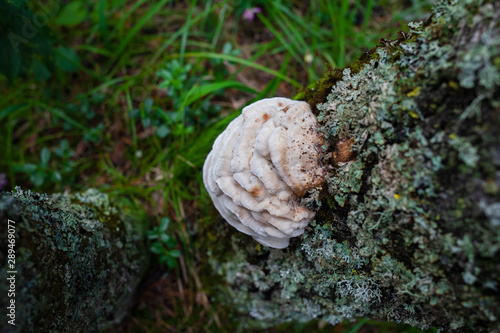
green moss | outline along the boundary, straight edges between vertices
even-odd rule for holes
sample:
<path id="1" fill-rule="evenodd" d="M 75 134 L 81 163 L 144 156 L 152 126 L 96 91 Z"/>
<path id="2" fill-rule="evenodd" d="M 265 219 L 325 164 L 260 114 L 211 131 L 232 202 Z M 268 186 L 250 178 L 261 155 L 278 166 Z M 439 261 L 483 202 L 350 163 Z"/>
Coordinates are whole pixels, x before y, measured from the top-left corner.
<path id="1" fill-rule="evenodd" d="M 16 316 L 16 327 L 8 325 L 6 321 L 2 321 L 2 331 L 93 331 L 107 326 L 122 319 L 127 313 L 134 290 L 141 278 L 147 263 L 143 241 L 142 232 L 132 228 L 131 217 L 125 209 L 119 210 L 111 205 L 107 196 L 95 190 L 91 190 L 73 195 L 63 194 L 46 195 L 18 189 L 12 193 L 3 193 L 0 197 L 0 218 L 3 225 L 9 218 L 16 222 Z M 7 263 L 5 255 L 7 244 L 4 237 L 0 242 L 2 247 L 0 262 L 5 273 Z M 7 295 L 6 279 L 2 277 L 1 293 Z"/>

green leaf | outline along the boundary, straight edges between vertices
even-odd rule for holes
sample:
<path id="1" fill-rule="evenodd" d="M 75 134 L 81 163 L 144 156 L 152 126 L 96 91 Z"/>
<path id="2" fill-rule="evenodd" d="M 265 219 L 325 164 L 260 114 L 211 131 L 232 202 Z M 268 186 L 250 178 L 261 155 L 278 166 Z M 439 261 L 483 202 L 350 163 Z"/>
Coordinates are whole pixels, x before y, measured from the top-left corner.
<path id="1" fill-rule="evenodd" d="M 52 171 L 51 174 L 51 180 L 55 182 L 60 182 L 62 181 L 62 177 L 59 171 Z"/>
<path id="2" fill-rule="evenodd" d="M 160 236 L 160 240 L 165 244 L 168 244 L 169 243 L 171 238 L 170 237 L 168 234 L 164 233 L 163 232 Z"/>
<path id="3" fill-rule="evenodd" d="M 175 239 L 171 237 L 170 237 L 168 241 L 166 243 L 168 248 L 173 248 L 178 245 L 177 244 L 177 243 Z"/>
<path id="4" fill-rule="evenodd" d="M 152 110 L 151 109 L 154 103 L 153 99 L 150 97 L 148 97 L 144 102 L 143 107 L 144 105 L 144 110 L 148 112 Z"/>
<path id="5" fill-rule="evenodd" d="M 44 166 L 48 166 L 50 159 L 50 149 L 46 147 L 44 147 L 41 152 L 41 164 Z"/>
<path id="6" fill-rule="evenodd" d="M 162 217 L 159 224 L 159 229 L 161 232 L 165 232 L 167 229 L 170 223 L 170 219 L 167 217 Z"/>
<path id="7" fill-rule="evenodd" d="M 30 164 L 18 165 L 14 165 L 13 167 L 13 171 L 18 172 L 28 173 L 32 173 L 36 171 L 37 167 L 35 164 L 34 164 L 28 163 Z"/>
<path id="8" fill-rule="evenodd" d="M 148 128 L 151 124 L 151 119 L 148 117 L 144 117 L 146 118 L 141 118 L 141 121 L 144 128 Z"/>
<path id="9" fill-rule="evenodd" d="M 159 241 L 155 242 L 151 245 L 150 249 L 153 253 L 157 254 L 161 254 L 165 252 L 165 250 L 163 246 Z"/>
<path id="10" fill-rule="evenodd" d="M 65 5 L 55 20 L 55 24 L 66 26 L 74 26 L 81 23 L 85 19 L 87 12 L 86 8 L 84 7 L 82 2 L 78 1 L 73 1 Z"/>
<path id="11" fill-rule="evenodd" d="M 35 79 L 39 82 L 42 82 L 47 80 L 51 75 L 51 73 L 45 65 L 41 62 L 37 60 L 34 60 L 33 68 L 34 74 Z"/>
<path id="12" fill-rule="evenodd" d="M 169 268 L 175 268 L 177 266 L 177 262 L 174 258 L 170 257 L 166 257 L 167 264 Z"/>
<path id="13" fill-rule="evenodd" d="M 160 125 L 156 131 L 157 136 L 161 138 L 165 138 L 170 132 L 170 129 L 165 125 Z"/>
<path id="14" fill-rule="evenodd" d="M 61 46 L 56 49 L 56 65 L 62 70 L 68 72 L 73 72 L 77 71 L 80 66 L 81 66 L 79 58 L 76 52 L 70 48 Z"/>
<path id="15" fill-rule="evenodd" d="M 147 232 L 147 235 L 148 239 L 158 239 L 158 236 L 156 228 L 155 230 L 151 230 Z"/>
<path id="16" fill-rule="evenodd" d="M 223 46 L 222 51 L 223 54 L 230 54 L 232 49 L 232 44 L 230 42 L 226 42 Z"/>
<path id="17" fill-rule="evenodd" d="M 63 139 L 62 141 L 61 139 L 60 146 L 55 148 L 54 149 L 54 153 L 58 156 L 63 158 L 66 156 L 64 155 L 69 155 L 66 157 L 70 157 L 72 156 L 74 152 L 69 149 L 69 145 L 67 139 Z M 66 154 L 65 153 L 68 151 L 68 153 Z"/>
<path id="18" fill-rule="evenodd" d="M 13 43 L 15 44 L 22 43 L 23 38 L 12 32 L 3 36 L 3 33 L 0 37 L 0 45 L 2 45 L 2 52 L 0 52 L 0 71 L 11 83 L 19 73 L 21 64 L 21 56 L 19 47 L 15 48 L 12 44 Z"/>
<path id="19" fill-rule="evenodd" d="M 168 254 L 169 256 L 177 258 L 181 256 L 181 252 L 179 250 L 175 249 L 168 252 Z"/>
<path id="20" fill-rule="evenodd" d="M 29 176 L 32 183 L 36 186 L 40 186 L 43 184 L 46 177 L 45 173 L 42 171 L 37 171 Z"/>

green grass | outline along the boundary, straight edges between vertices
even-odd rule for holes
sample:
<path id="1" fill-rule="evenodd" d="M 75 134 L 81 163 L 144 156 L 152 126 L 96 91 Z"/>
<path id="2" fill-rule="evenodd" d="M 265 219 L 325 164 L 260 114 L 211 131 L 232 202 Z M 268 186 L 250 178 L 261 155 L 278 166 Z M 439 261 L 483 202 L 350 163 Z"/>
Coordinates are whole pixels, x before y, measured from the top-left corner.
<path id="1" fill-rule="evenodd" d="M 364 50 L 375 46 L 381 37 L 391 38 L 400 30 L 407 31 L 406 22 L 428 17 L 430 5 L 423 0 L 414 0 L 403 5 L 388 1 L 319 1 L 304 2 L 294 1 L 199 1 L 177 2 L 162 0 L 156 2 L 115 0 L 86 2 L 74 1 L 48 17 L 48 27 L 53 31 L 50 61 L 26 50 L 20 74 L 11 83 L 0 74 L 0 148 L 0 173 L 6 174 L 9 183 L 4 190 L 18 186 L 44 192 L 77 191 L 94 186 L 133 207 L 149 212 L 148 228 L 153 230 L 164 217 L 171 219 L 167 231 L 183 254 L 171 272 L 184 285 L 204 295 L 197 270 L 196 249 L 190 239 L 196 223 L 211 206 L 201 181 L 201 167 L 214 139 L 240 111 L 241 107 L 259 99 L 275 96 L 294 97 L 305 87 L 322 77 L 327 63 L 336 68 L 345 66 Z M 184 327 L 195 330 L 201 327 L 218 328 L 221 324 L 207 318 L 217 318 L 218 305 L 186 299 L 173 309 L 177 316 L 158 323 L 143 313 L 133 320 L 137 327 L 160 325 L 159 330 L 182 320 Z M 243 10 L 254 6 L 262 9 L 251 22 L 243 19 Z M 202 325 L 195 321 L 195 313 L 184 309 L 198 306 L 206 317 Z M 372 324 L 378 332 L 395 331 L 392 324 Z M 41 4 L 32 2 L 29 7 L 35 14 L 42 10 Z M 362 322 L 362 326 L 349 326 L 352 333 L 371 322 Z M 167 254 L 175 243 L 165 244 Z M 160 269 L 169 270 L 163 259 Z M 32 40 L 47 37 L 41 33 Z"/>

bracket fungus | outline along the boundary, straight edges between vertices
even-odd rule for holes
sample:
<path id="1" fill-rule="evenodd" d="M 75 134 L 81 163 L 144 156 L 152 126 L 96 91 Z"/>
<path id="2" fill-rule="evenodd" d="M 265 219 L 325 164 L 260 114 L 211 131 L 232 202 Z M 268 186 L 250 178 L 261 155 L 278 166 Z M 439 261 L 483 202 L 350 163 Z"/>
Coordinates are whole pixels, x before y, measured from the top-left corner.
<path id="1" fill-rule="evenodd" d="M 274 248 L 284 248 L 288 246 L 290 238 L 301 235 L 308 224 L 314 217 L 315 212 L 300 204 L 300 198 L 310 189 L 320 186 L 323 182 L 328 169 L 320 164 L 319 158 L 322 151 L 323 137 L 317 130 L 319 125 L 307 102 L 295 101 L 284 98 L 270 98 L 261 100 L 243 108 L 242 114 L 233 120 L 214 142 L 212 150 L 207 157 L 203 170 L 203 178 L 205 186 L 215 206 L 227 222 L 240 231 L 251 236 L 261 244 Z"/>

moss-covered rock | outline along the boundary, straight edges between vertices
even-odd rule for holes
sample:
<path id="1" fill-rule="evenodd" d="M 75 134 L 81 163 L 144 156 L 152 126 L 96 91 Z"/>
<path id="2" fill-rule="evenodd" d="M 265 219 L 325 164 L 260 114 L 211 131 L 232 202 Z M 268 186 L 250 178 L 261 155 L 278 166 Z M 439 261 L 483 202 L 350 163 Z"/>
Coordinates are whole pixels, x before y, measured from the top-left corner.
<path id="1" fill-rule="evenodd" d="M 292 320 L 322 319 L 332 323 L 360 316 L 379 318 L 424 327 L 433 326 L 446 331 L 500 332 L 500 37 L 500 3 L 492 1 L 438 1 L 432 19 L 425 23 L 409 23 L 411 31 L 374 49 L 349 68 L 329 72 L 318 88 L 306 92 L 307 99 L 316 102 L 318 117 L 327 141 L 324 148 L 334 155 L 347 142 L 351 152 L 345 159 L 330 162 L 336 166 L 322 187 L 302 201 L 313 207 L 319 207 L 315 222 L 310 224 L 303 236 L 293 240 L 286 250 L 265 249 L 219 221 L 206 228 L 210 265 L 224 282 L 222 296 L 239 311 L 250 315 L 244 326 L 264 326 Z M 333 83 L 326 98 L 323 85 Z"/>
<path id="2" fill-rule="evenodd" d="M 4 314 L 0 326 L 1 332 L 81 332 L 96 331 L 121 320 L 127 313 L 131 304 L 131 299 L 147 265 L 143 235 L 126 211 L 117 209 L 111 205 L 107 196 L 94 189 L 75 195 L 63 194 L 46 195 L 18 189 L 14 192 L 0 194 L 0 223 L 2 227 L 0 242 L 0 264 L 1 268 L 0 304 Z M 7 306 L 11 305 L 11 300 L 15 300 L 15 318 L 5 316 Z M 9 242 L 8 230 L 14 228 L 15 243 Z M 9 249 L 15 251 L 15 263 L 10 256 Z M 9 289 L 15 289 L 15 295 L 10 294 Z M 10 286 L 13 280 L 15 287 Z"/>

